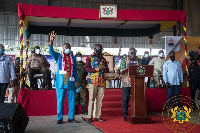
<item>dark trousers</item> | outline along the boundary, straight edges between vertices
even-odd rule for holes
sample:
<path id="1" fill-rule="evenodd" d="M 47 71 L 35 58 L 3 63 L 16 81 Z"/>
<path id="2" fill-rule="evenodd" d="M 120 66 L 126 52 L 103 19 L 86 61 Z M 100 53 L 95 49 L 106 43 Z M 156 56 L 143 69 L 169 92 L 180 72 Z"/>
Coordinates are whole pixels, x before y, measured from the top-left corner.
<path id="1" fill-rule="evenodd" d="M 30 83 L 30 87 L 36 87 L 37 89 L 36 85 L 37 87 L 37 79 L 35 78 L 34 77 L 35 74 L 43 74 L 43 82 L 42 86 L 43 88 L 46 84 L 48 87 L 49 88 L 51 88 L 52 84 L 51 83 L 51 78 L 50 71 L 49 70 L 45 68 L 37 69 L 32 69 L 32 67 L 29 71 L 29 77 Z"/>
<path id="2" fill-rule="evenodd" d="M 168 88 L 166 89 L 168 89 L 167 100 L 168 104 L 168 108 L 171 108 L 172 104 L 172 99 L 171 99 L 174 93 L 175 101 L 175 105 L 179 107 L 180 107 L 179 101 L 178 98 L 180 87 L 180 85 L 172 85 Z"/>
<path id="3" fill-rule="evenodd" d="M 122 105 L 123 117 L 125 118 L 128 114 L 128 106 L 131 92 L 131 87 L 122 87 L 123 96 L 122 97 Z"/>
<path id="4" fill-rule="evenodd" d="M 191 98 L 193 101 L 192 102 L 194 107 L 196 107 L 195 98 L 197 88 L 200 92 L 200 83 L 196 82 L 190 82 Z"/>
<path id="5" fill-rule="evenodd" d="M 6 90 L 8 86 L 8 83 L 0 83 L 0 103 L 4 103 L 5 96 Z"/>

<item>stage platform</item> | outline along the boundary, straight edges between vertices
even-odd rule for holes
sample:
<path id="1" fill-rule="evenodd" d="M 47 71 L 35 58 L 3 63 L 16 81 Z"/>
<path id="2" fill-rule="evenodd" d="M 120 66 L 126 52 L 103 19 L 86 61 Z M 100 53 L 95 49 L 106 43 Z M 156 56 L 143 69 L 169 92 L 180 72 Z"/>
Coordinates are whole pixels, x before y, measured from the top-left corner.
<path id="1" fill-rule="evenodd" d="M 18 99 L 17 102 L 21 104 L 25 110 L 28 116 L 37 116 L 56 115 L 57 113 L 56 92 L 56 90 L 35 90 L 21 89 L 18 95 Z M 111 116 L 109 115 L 115 116 L 122 115 L 122 89 L 106 89 L 105 91 L 105 95 L 103 100 L 102 111 L 102 116 Z M 163 88 L 161 89 L 146 89 L 146 102 L 147 112 L 162 111 L 163 107 L 167 100 L 167 89 Z M 189 96 L 190 96 L 190 89 L 188 88 L 181 88 L 180 91 L 180 95 Z M 67 115 L 68 110 L 68 106 L 67 97 L 66 95 L 64 114 Z M 78 113 L 82 112 L 81 111 L 81 107 L 79 104 L 78 109 Z M 87 95 L 87 100 L 88 98 L 88 93 Z"/>

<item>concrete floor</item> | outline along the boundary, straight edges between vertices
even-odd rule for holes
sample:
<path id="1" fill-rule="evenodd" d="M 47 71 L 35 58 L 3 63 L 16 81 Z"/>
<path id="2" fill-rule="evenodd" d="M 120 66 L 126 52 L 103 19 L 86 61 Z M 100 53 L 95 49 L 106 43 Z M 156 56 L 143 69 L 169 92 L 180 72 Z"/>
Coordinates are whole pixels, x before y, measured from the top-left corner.
<path id="1" fill-rule="evenodd" d="M 102 133 L 96 127 L 91 124 L 89 124 L 81 118 L 84 115 L 76 115 L 75 118 L 79 123 L 68 123 L 68 116 L 64 116 L 64 123 L 62 124 L 56 124 L 57 118 L 56 120 L 57 116 L 55 115 L 51 116 L 29 116 L 29 122 L 25 131 L 25 133 L 64 133 L 68 132 L 79 133 Z M 86 117 L 85 115 L 84 117 Z"/>
<path id="2" fill-rule="evenodd" d="M 67 122 L 68 118 L 68 115 L 64 116 L 64 123 L 62 124 L 56 124 L 56 115 L 52 115 L 54 116 L 29 116 L 29 122 L 25 131 L 25 133 L 64 133 L 68 132 L 79 133 L 100 133 L 104 131 L 101 131 L 97 128 L 91 124 L 89 124 L 81 118 L 83 117 L 87 117 L 83 115 L 76 115 L 75 118 L 79 123 L 69 123 Z M 146 114 L 149 116 L 162 116 L 162 113 L 160 112 L 151 112 Z M 197 112 L 195 112 L 195 116 L 199 116 L 199 113 Z M 200 125 L 200 121 L 196 124 Z"/>

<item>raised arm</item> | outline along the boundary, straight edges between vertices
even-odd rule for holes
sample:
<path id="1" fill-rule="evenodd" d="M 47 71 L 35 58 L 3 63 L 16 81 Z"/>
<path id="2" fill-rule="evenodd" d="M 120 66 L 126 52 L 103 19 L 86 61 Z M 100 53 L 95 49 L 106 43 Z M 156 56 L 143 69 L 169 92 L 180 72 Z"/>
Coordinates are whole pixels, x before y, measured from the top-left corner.
<path id="1" fill-rule="evenodd" d="M 57 34 L 56 32 L 55 34 L 53 30 L 50 34 L 49 32 L 49 41 L 50 39 L 49 46 L 49 52 L 53 59 L 56 61 L 58 60 L 60 54 L 54 51 L 53 48 L 53 41 L 55 37 Z"/>

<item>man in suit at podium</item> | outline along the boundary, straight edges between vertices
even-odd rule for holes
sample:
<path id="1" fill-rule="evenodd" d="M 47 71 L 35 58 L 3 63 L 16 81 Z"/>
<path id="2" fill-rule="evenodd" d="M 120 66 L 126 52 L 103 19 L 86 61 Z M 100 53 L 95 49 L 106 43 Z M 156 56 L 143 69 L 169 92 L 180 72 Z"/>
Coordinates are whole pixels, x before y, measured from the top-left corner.
<path id="1" fill-rule="evenodd" d="M 125 121 L 126 121 L 126 117 L 128 114 L 128 105 L 130 97 L 131 91 L 131 78 L 126 74 L 124 75 L 122 75 L 122 86 L 123 96 L 122 100 L 123 116 Z M 130 65 L 141 65 L 141 60 L 136 55 L 137 50 L 134 48 L 129 48 L 128 54 L 128 58 L 122 58 L 120 62 L 120 72 L 121 72 L 127 68 L 129 64 Z"/>

